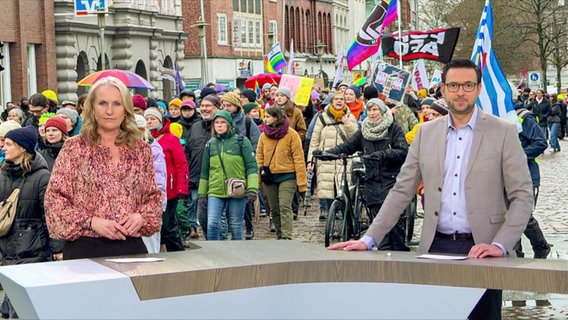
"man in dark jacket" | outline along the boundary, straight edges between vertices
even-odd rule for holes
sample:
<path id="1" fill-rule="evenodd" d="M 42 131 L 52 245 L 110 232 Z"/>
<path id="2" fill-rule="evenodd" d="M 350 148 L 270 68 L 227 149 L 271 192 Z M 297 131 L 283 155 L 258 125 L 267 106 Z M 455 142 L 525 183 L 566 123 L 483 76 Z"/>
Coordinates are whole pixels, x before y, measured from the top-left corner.
<path id="1" fill-rule="evenodd" d="M 556 96 L 551 96 L 551 102 L 552 104 L 550 113 L 548 117 L 547 116 L 548 129 L 550 133 L 550 145 L 555 153 L 560 151 L 560 145 L 558 141 L 558 137 L 561 119 L 561 108 L 562 102 L 557 100 Z"/>
<path id="2" fill-rule="evenodd" d="M 178 122 L 182 127 L 182 139 L 187 144 L 191 139 L 190 131 L 193 125 L 194 124 L 201 120 L 201 115 L 196 110 L 196 103 L 191 99 L 187 99 L 182 102 L 181 109 L 181 116 Z M 198 225 L 197 220 L 196 210 L 193 209 L 195 205 L 193 199 L 189 198 L 187 202 L 188 211 L 187 214 L 188 224 L 183 228 L 189 228 L 189 230 L 181 230 L 181 235 L 187 235 L 189 236 L 182 239 L 184 246 L 189 247 L 189 239 L 199 237 L 197 229 Z M 184 148 L 185 153 L 189 164 L 188 148 Z M 190 167 L 190 174 L 191 172 L 191 165 Z"/>
<path id="3" fill-rule="evenodd" d="M 543 132 L 539 127 L 533 114 L 525 108 L 517 108 L 516 112 L 522 124 L 523 131 L 519 133 L 519 138 L 524 151 L 527 157 L 528 165 L 533 185 L 534 199 L 535 208 L 536 206 L 539 190 L 540 182 L 540 175 L 539 166 L 536 158 L 545 151 L 547 147 L 547 143 Z M 537 220 L 531 215 L 530 219 L 524 233 L 530 241 L 534 254 L 534 258 L 545 259 L 550 252 L 550 246 L 547 242 L 540 228 Z M 516 251 L 517 257 L 524 257 L 522 250 L 521 243 L 519 240 Z"/>
<path id="4" fill-rule="evenodd" d="M 550 114 L 551 110 L 551 105 L 548 99 L 544 98 L 544 92 L 541 88 L 536 91 L 536 98 L 533 104 L 532 112 L 536 116 L 540 126 L 545 134 L 547 140 L 548 138 L 548 130 L 547 125 L 548 127 L 547 119 Z"/>
<path id="5" fill-rule="evenodd" d="M 206 237 L 207 227 L 207 211 L 199 209 L 198 205 L 198 189 L 201 170 L 202 158 L 202 154 L 206 144 L 211 138 L 211 129 L 213 117 L 216 111 L 218 111 L 221 104 L 220 99 L 215 95 L 208 95 L 201 100 L 200 110 L 202 119 L 193 123 L 189 131 L 189 139 L 186 140 L 185 151 L 189 167 L 190 179 L 189 185 L 190 191 L 189 202 L 188 206 L 190 211 L 189 215 L 196 215 L 204 235 Z"/>

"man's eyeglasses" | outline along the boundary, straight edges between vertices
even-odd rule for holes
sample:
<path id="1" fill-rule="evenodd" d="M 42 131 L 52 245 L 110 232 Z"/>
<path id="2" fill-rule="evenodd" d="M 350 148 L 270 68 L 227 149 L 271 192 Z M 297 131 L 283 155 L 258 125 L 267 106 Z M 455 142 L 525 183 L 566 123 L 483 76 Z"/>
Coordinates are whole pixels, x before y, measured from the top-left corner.
<path id="1" fill-rule="evenodd" d="M 445 86 L 449 92 L 456 92 L 458 91 L 461 86 L 465 92 L 470 92 L 474 91 L 478 84 L 479 83 L 471 82 L 460 83 L 454 82 L 449 82 L 451 83 L 446 83 L 444 84 Z"/>

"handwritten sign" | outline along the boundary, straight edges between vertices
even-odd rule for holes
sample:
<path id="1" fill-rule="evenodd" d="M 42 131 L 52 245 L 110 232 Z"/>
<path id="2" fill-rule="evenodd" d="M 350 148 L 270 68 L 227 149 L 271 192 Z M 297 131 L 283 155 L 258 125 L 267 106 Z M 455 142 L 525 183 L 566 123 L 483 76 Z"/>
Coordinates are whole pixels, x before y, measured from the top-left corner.
<path id="1" fill-rule="evenodd" d="M 392 65 L 384 63 L 380 63 L 377 67 L 374 74 L 372 83 L 376 87 L 378 91 L 384 93 L 390 100 L 401 102 L 404 96 L 406 87 L 409 81 L 409 73 Z"/>
<path id="2" fill-rule="evenodd" d="M 313 78 L 295 76 L 286 74 L 282 76 L 279 84 L 279 88 L 286 88 L 290 90 L 290 100 L 294 102 L 297 105 L 307 106 L 309 101 L 311 92 L 314 82 Z"/>

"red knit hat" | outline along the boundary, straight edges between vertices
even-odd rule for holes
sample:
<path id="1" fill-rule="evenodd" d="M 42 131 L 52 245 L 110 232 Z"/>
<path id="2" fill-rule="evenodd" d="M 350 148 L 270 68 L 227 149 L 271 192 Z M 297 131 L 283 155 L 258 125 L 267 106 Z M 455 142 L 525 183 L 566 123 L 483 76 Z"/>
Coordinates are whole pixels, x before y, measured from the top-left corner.
<path id="1" fill-rule="evenodd" d="M 66 121 L 61 117 L 57 116 L 51 118 L 47 120 L 44 127 L 47 129 L 49 127 L 54 127 L 61 131 L 64 135 L 68 135 Z"/>
<path id="2" fill-rule="evenodd" d="M 141 108 L 139 109 L 146 110 L 147 108 L 147 104 L 145 99 L 142 95 L 138 94 L 134 94 L 132 98 L 133 102 L 133 107 L 136 108 Z"/>

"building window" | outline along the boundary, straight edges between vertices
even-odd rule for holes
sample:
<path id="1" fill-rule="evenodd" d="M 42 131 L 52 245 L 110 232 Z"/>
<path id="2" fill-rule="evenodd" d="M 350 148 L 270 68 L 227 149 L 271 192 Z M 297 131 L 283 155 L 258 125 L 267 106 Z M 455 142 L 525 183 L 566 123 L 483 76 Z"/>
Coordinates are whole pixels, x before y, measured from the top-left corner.
<path id="1" fill-rule="evenodd" d="M 262 42 L 261 40 L 263 32 L 262 29 L 261 18 L 257 19 L 248 18 L 240 17 L 234 20 L 233 25 L 237 27 L 233 27 L 233 32 L 234 36 L 238 35 L 239 38 L 237 42 L 233 41 L 233 47 L 261 48 Z"/>
<path id="2" fill-rule="evenodd" d="M 218 13 L 217 16 L 217 27 L 218 31 L 217 38 L 217 43 L 221 45 L 226 45 L 228 44 L 227 35 L 227 18 L 226 14 Z"/>
<path id="3" fill-rule="evenodd" d="M 255 37 L 256 35 L 255 43 L 259 48 L 261 45 L 262 32 L 261 23 L 260 21 L 256 21 L 255 24 Z"/>
<path id="4" fill-rule="evenodd" d="M 277 22 L 277 20 L 269 20 L 269 33 L 273 35 L 274 37 L 274 43 L 278 42 Z"/>
<path id="5" fill-rule="evenodd" d="M 31 93 L 36 93 L 37 91 L 37 79 L 36 64 L 36 60 L 35 45 L 30 43 L 27 47 L 28 78 L 28 92 Z"/>
<path id="6" fill-rule="evenodd" d="M 12 101 L 11 90 L 11 81 L 10 72 L 11 68 L 10 63 L 10 56 L 9 43 L 4 41 L 4 46 L 0 50 L 5 58 L 0 62 L 5 69 L 0 74 L 1 81 L 0 94 L 1 101 L 5 104 L 8 101 Z"/>
<path id="7" fill-rule="evenodd" d="M 260 0 L 233 0 L 233 9 L 236 13 L 237 12 L 261 15 L 262 10 L 262 5 Z"/>

